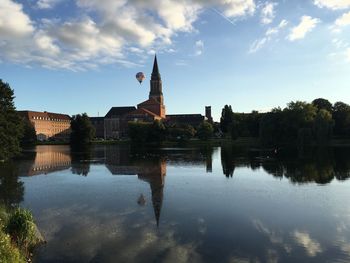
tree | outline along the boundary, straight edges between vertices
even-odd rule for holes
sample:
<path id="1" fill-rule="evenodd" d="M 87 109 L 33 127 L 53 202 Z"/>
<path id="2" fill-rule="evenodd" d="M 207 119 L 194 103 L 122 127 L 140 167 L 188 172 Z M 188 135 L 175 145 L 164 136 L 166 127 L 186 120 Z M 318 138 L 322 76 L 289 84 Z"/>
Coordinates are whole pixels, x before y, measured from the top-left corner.
<path id="1" fill-rule="evenodd" d="M 222 114 L 220 120 L 220 127 L 222 131 L 222 132 L 226 133 L 230 131 L 230 125 L 232 124 L 233 118 L 233 112 L 231 106 L 225 105 L 223 109 L 222 110 Z"/>
<path id="2" fill-rule="evenodd" d="M 129 122 L 128 125 L 128 134 L 132 142 L 133 142 L 137 143 L 142 144 L 148 141 L 147 140 L 150 128 L 152 124 L 151 123 L 143 122 L 139 122 Z"/>
<path id="3" fill-rule="evenodd" d="M 312 105 L 314 105 L 318 110 L 319 111 L 323 109 L 328 111 L 328 112 L 332 113 L 332 105 L 328 100 L 321 98 L 317 98 L 319 99 L 316 99 L 312 101 Z"/>
<path id="4" fill-rule="evenodd" d="M 71 145 L 81 146 L 89 144 L 93 139 L 95 135 L 95 129 L 91 123 L 90 119 L 86 113 L 75 115 L 72 117 L 71 124 L 71 132 L 70 141 Z"/>
<path id="5" fill-rule="evenodd" d="M 205 121 L 204 120 L 199 126 L 197 130 L 197 135 L 200 139 L 205 140 L 207 140 L 213 136 L 213 127 L 209 122 Z"/>
<path id="6" fill-rule="evenodd" d="M 270 112 L 266 113 L 262 118 L 260 124 L 259 134 L 260 140 L 263 145 L 270 145 L 275 146 L 281 142 L 283 134 L 283 130 L 282 121 L 283 113 L 281 109 L 279 108 L 275 108 L 277 109 L 274 109 Z"/>
<path id="7" fill-rule="evenodd" d="M 331 138 L 332 134 L 332 130 L 334 123 L 331 113 L 324 109 L 321 109 L 316 116 L 315 121 L 315 134 L 316 140 L 318 144 L 323 144 L 328 142 Z"/>
<path id="8" fill-rule="evenodd" d="M 20 152 L 20 140 L 23 134 L 23 125 L 20 117 L 16 111 L 14 104 L 14 91 L 10 87 L 8 83 L 4 83 L 0 78 L 0 146 L 0 160 L 12 158 Z"/>
<path id="9" fill-rule="evenodd" d="M 166 131 L 165 127 L 161 121 L 157 120 L 155 120 L 151 126 L 149 128 L 147 139 L 151 142 L 155 142 L 160 143 L 165 140 L 166 132 Z"/>
<path id="10" fill-rule="evenodd" d="M 169 126 L 166 128 L 168 137 L 169 140 L 182 141 L 187 141 L 195 136 L 196 130 L 190 125 L 176 125 L 172 126 Z"/>
<path id="11" fill-rule="evenodd" d="M 350 136 L 350 107 L 348 104 L 341 102 L 337 102 L 333 105 L 333 109 L 334 129 L 334 134 L 340 136 Z"/>
<path id="12" fill-rule="evenodd" d="M 37 138 L 35 129 L 33 125 L 30 121 L 25 118 L 22 119 L 23 124 L 23 128 L 24 128 L 23 132 L 23 136 L 21 139 L 21 145 L 32 145 L 36 143 Z"/>

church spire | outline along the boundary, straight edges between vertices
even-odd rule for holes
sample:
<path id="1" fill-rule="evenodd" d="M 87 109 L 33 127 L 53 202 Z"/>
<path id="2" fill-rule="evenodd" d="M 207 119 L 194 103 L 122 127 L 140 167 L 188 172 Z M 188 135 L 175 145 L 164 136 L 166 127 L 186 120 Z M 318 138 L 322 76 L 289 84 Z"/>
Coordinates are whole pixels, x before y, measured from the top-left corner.
<path id="1" fill-rule="evenodd" d="M 151 80 L 161 80 L 161 77 L 159 72 L 157 60 L 157 56 L 155 55 L 153 67 L 151 78 Z"/>

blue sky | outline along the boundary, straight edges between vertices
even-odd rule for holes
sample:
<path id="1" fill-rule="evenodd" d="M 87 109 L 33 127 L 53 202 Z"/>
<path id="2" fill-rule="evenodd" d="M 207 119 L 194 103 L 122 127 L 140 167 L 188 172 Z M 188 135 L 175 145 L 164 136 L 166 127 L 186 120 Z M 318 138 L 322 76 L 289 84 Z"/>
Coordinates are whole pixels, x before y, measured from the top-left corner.
<path id="1" fill-rule="evenodd" d="M 149 78 L 140 86 L 134 77 L 141 70 L 149 77 L 152 67 L 154 53 L 157 53 L 166 105 L 167 113 L 204 113 L 204 106 L 211 105 L 215 119 L 219 119 L 223 105 L 230 104 L 236 112 L 265 111 L 277 106 L 284 107 L 287 102 L 294 100 L 310 101 L 319 97 L 327 98 L 333 103 L 340 100 L 350 104 L 350 0 L 300 0 L 286 1 L 227 0 L 32 0 L 0 0 L 0 78 L 9 83 L 15 91 L 17 108 L 73 114 L 86 112 L 91 116 L 103 115 L 113 106 L 135 105 L 147 98 L 149 89 Z"/>

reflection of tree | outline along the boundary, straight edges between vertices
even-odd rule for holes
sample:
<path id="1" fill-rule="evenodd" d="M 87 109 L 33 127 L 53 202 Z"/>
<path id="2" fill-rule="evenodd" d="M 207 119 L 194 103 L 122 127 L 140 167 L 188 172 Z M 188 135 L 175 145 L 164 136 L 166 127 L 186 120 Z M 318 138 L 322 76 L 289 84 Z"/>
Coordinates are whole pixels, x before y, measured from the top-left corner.
<path id="1" fill-rule="evenodd" d="M 232 176 L 235 167 L 243 166 L 248 167 L 261 167 L 268 173 L 276 177 L 283 177 L 287 178 L 294 183 L 303 183 L 314 182 L 320 184 L 326 184 L 330 182 L 335 178 L 342 180 L 348 179 L 350 176 L 350 149 L 342 148 L 314 148 L 304 149 L 301 151 L 297 149 L 287 149 L 279 150 L 277 154 L 272 157 L 271 151 L 258 151 L 249 153 L 242 151 L 239 153 L 231 147 L 221 147 L 221 159 L 223 172 L 227 177 Z M 237 156 L 242 156 L 238 158 Z"/>
<path id="2" fill-rule="evenodd" d="M 80 148 L 73 147 L 71 150 L 71 157 L 72 161 L 71 165 L 72 169 L 72 173 L 75 174 L 80 175 L 87 176 L 90 171 L 91 151 L 91 147 L 87 146 L 83 147 L 78 147 Z"/>
<path id="3" fill-rule="evenodd" d="M 0 202 L 4 203 L 6 206 L 15 205 L 19 204 L 23 199 L 24 191 L 24 187 L 23 182 L 19 182 L 19 176 L 18 178 L 19 170 L 18 166 L 13 163 L 2 163 L 0 166 Z"/>
<path id="4" fill-rule="evenodd" d="M 221 160 L 223 172 L 226 177 L 233 177 L 233 175 L 235 168 L 234 157 L 232 145 L 227 147 L 222 147 L 221 150 Z"/>

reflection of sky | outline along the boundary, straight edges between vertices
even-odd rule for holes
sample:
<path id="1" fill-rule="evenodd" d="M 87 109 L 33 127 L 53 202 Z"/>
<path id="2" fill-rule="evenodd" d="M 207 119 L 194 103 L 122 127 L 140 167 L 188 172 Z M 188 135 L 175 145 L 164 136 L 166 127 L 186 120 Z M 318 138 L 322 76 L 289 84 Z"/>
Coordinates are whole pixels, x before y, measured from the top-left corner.
<path id="1" fill-rule="evenodd" d="M 178 165 L 174 163 L 167 165 L 165 178 L 164 195 L 160 219 L 160 227 L 156 227 L 149 183 L 134 176 L 112 175 L 104 165 L 91 165 L 89 175 L 85 177 L 72 174 L 70 170 L 55 172 L 48 175 L 41 175 L 21 179 L 25 184 L 25 193 L 23 205 L 32 209 L 40 229 L 48 242 L 38 253 L 38 262 L 148 262 L 154 260 L 158 262 L 343 262 L 350 261 L 350 208 L 345 204 L 349 197 L 349 181 L 341 182 L 335 181 L 322 187 L 315 184 L 295 185 L 289 183 L 288 179 L 273 178 L 262 169 L 252 170 L 241 167 L 235 169 L 234 177 L 229 179 L 222 174 L 220 155 L 216 152 L 213 157 L 213 173 L 206 173 L 205 165 Z M 147 202 L 145 206 L 138 206 L 137 199 L 142 192 Z"/>

